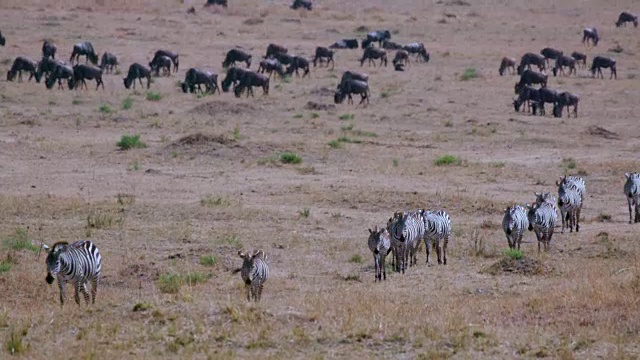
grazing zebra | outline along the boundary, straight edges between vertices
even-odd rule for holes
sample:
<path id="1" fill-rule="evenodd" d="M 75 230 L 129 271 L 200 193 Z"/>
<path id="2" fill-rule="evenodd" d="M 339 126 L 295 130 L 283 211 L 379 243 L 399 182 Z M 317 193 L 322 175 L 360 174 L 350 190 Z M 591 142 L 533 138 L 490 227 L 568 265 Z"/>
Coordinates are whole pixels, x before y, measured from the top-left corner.
<path id="1" fill-rule="evenodd" d="M 387 229 L 391 236 L 391 240 L 392 244 L 395 249 L 396 262 L 396 271 L 405 273 L 410 254 L 415 255 L 417 244 L 424 235 L 424 223 L 419 214 L 412 212 L 396 212 L 393 217 L 388 220 Z M 415 256 L 411 257 L 415 260 Z"/>
<path id="2" fill-rule="evenodd" d="M 560 182 L 558 190 L 558 206 L 560 210 L 562 221 L 562 228 L 561 233 L 564 233 L 564 229 L 568 226 L 572 233 L 574 225 L 577 233 L 579 230 L 579 220 L 582 203 L 582 193 L 574 186 L 565 184 L 564 182 Z"/>
<path id="3" fill-rule="evenodd" d="M 64 293 L 66 282 L 72 282 L 75 289 L 75 301 L 80 306 L 80 300 L 79 293 L 81 290 L 88 305 L 90 297 L 86 284 L 90 281 L 92 285 L 91 294 L 91 303 L 95 303 L 97 288 L 100 279 L 101 271 L 101 256 L 97 247 L 89 240 L 75 242 L 69 245 L 67 242 L 59 242 L 54 244 L 50 249 L 48 245 L 42 244 L 45 249 L 49 250 L 46 260 L 48 273 L 46 279 L 47 283 L 52 284 L 57 277 L 60 293 L 60 300 L 61 306 L 64 305 L 65 294 Z"/>
<path id="4" fill-rule="evenodd" d="M 549 250 L 549 246 L 554 230 L 555 225 L 557 221 L 557 209 L 555 203 L 543 202 L 541 203 L 536 203 L 532 205 L 527 204 L 528 218 L 529 223 L 528 230 L 535 232 L 538 242 L 538 252 L 540 252 L 540 243 L 543 243 L 545 252 Z"/>
<path id="5" fill-rule="evenodd" d="M 451 221 L 448 213 L 442 210 L 433 211 L 424 209 L 421 209 L 417 211 L 421 216 L 424 223 L 425 230 L 424 233 L 424 240 L 426 248 L 426 262 L 428 265 L 429 253 L 429 249 L 432 244 L 435 249 L 437 254 L 438 264 L 447 264 L 447 259 L 446 254 L 449 238 L 451 234 Z"/>
<path id="6" fill-rule="evenodd" d="M 389 233 L 387 229 L 383 228 L 380 229 L 376 226 L 373 230 L 369 229 L 368 247 L 373 252 L 375 267 L 375 280 L 378 281 L 386 280 L 386 272 L 385 261 L 386 257 L 391 251 L 391 242 Z"/>
<path id="7" fill-rule="evenodd" d="M 243 260 L 241 271 L 241 276 L 245 284 L 247 291 L 247 301 L 255 300 L 256 301 L 260 301 L 264 283 L 265 283 L 269 275 L 269 268 L 267 262 L 267 256 L 261 249 L 252 253 L 244 253 L 238 250 L 238 254 Z"/>
<path id="8" fill-rule="evenodd" d="M 625 173 L 626 181 L 624 187 L 624 192 L 627 198 L 629 211 L 629 223 L 632 224 L 632 205 L 635 205 L 635 215 L 634 222 L 636 223 L 640 222 L 640 173 Z"/>
<path id="9" fill-rule="evenodd" d="M 516 248 L 520 250 L 521 241 L 526 230 L 529 226 L 529 223 L 527 211 L 523 206 L 518 205 L 514 205 L 505 209 L 503 221 L 503 229 L 506 235 L 509 247 L 512 249 Z"/>

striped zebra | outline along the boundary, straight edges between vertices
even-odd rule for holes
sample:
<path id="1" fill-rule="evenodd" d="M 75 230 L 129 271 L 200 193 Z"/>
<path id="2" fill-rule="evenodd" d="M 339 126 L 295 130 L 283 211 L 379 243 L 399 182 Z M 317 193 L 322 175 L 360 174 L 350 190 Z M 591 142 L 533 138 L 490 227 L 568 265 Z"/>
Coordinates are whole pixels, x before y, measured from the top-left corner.
<path id="1" fill-rule="evenodd" d="M 423 221 L 425 229 L 424 236 L 423 236 L 426 248 L 426 263 L 428 264 L 430 246 L 436 249 L 438 264 L 447 264 L 447 259 L 446 255 L 449 238 L 451 234 L 451 221 L 448 213 L 443 210 L 439 210 L 433 211 L 424 209 L 420 209 L 419 212 Z"/>
<path id="2" fill-rule="evenodd" d="M 267 256 L 261 249 L 252 253 L 243 253 L 242 251 L 238 251 L 238 255 L 244 260 L 240 271 L 247 290 L 247 301 L 255 300 L 256 301 L 260 301 L 264 283 L 265 283 L 269 275 L 269 267 L 267 263 Z"/>
<path id="3" fill-rule="evenodd" d="M 42 243 L 42 246 L 49 251 L 46 260 L 48 273 L 46 279 L 47 283 L 50 284 L 57 278 L 60 291 L 60 300 L 61 306 L 64 305 L 65 295 L 65 283 L 72 282 L 75 289 L 74 298 L 76 303 L 80 306 L 80 291 L 83 293 L 86 303 L 89 304 L 90 297 L 87 287 L 87 283 L 91 282 L 92 286 L 91 291 L 91 304 L 95 303 L 97 288 L 101 274 L 101 256 L 97 247 L 89 240 L 79 241 L 69 244 L 66 242 L 59 242 L 50 247 Z"/>
<path id="4" fill-rule="evenodd" d="M 424 235 L 424 224 L 419 214 L 412 212 L 396 212 L 393 217 L 388 220 L 387 229 L 390 234 L 392 245 L 395 249 L 396 263 L 396 271 L 405 273 L 410 253 L 415 254 L 416 245 Z"/>
<path id="5" fill-rule="evenodd" d="M 535 203 L 539 205 L 543 203 L 547 203 L 551 204 L 555 206 L 557 203 L 557 199 L 552 193 L 548 192 L 541 193 L 535 192 L 536 199 Z"/>
<path id="6" fill-rule="evenodd" d="M 628 202 L 629 214 L 629 223 L 632 224 L 632 206 L 635 205 L 635 217 L 633 221 L 636 223 L 640 222 L 640 173 L 625 173 L 626 181 L 624 187 L 624 192 Z"/>
<path id="7" fill-rule="evenodd" d="M 516 248 L 520 250 L 521 241 L 527 228 L 529 227 L 529 223 L 527 209 L 520 205 L 514 205 L 505 209 L 502 225 L 510 248 Z"/>
<path id="8" fill-rule="evenodd" d="M 555 225 L 557 221 L 557 208 L 555 204 L 547 202 L 543 202 L 542 204 L 535 204 L 531 205 L 527 204 L 528 219 L 529 223 L 528 230 L 535 232 L 538 242 L 538 252 L 540 252 L 540 243 L 543 243 L 545 252 L 549 250 L 549 246 L 554 230 Z"/>
<path id="9" fill-rule="evenodd" d="M 385 261 L 386 257 L 391 251 L 391 242 L 389 233 L 387 229 L 383 228 L 380 229 L 376 226 L 373 230 L 369 229 L 368 246 L 373 253 L 375 266 L 375 280 L 378 281 L 386 280 L 386 274 Z"/>
<path id="10" fill-rule="evenodd" d="M 582 204 L 583 195 L 577 187 L 570 183 L 560 182 L 558 190 L 558 198 L 557 203 L 560 211 L 562 222 L 562 228 L 561 233 L 564 233 L 565 228 L 568 227 L 572 233 L 573 231 L 574 225 L 577 233 L 579 230 L 579 221 Z"/>
<path id="11" fill-rule="evenodd" d="M 560 181 L 556 181 L 556 186 L 564 185 L 576 190 L 580 194 L 582 202 L 584 202 L 584 194 L 586 191 L 585 181 L 582 177 L 569 175 L 570 176 L 566 176 L 560 177 Z"/>

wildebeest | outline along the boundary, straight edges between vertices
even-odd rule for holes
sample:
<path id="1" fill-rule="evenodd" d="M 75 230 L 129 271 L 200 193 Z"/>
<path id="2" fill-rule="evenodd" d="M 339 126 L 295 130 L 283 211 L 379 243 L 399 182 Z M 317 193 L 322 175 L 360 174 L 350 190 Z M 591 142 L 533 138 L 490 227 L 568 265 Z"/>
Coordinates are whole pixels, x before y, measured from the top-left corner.
<path id="1" fill-rule="evenodd" d="M 312 10 L 312 2 L 309 0 L 294 0 L 291 6 L 291 9 L 297 10 L 295 9 L 303 8 L 310 11 Z"/>
<path id="2" fill-rule="evenodd" d="M 323 59 L 327 59 L 327 68 L 329 64 L 330 61 L 332 64 L 332 68 L 335 66 L 334 59 L 333 60 L 334 51 L 324 47 L 316 47 L 314 59 L 312 61 L 315 68 L 318 60 L 322 66 Z"/>
<path id="3" fill-rule="evenodd" d="M 394 70 L 397 71 L 404 71 L 404 66 L 406 66 L 402 63 L 395 63 L 394 66 Z"/>
<path id="4" fill-rule="evenodd" d="M 160 76 L 160 70 L 162 69 L 164 74 L 168 76 L 170 75 L 171 71 L 172 62 L 171 58 L 166 56 L 163 55 L 156 57 L 148 64 L 152 71 L 155 71 L 156 76 Z"/>
<path id="5" fill-rule="evenodd" d="M 395 54 L 394 58 L 392 61 L 394 67 L 400 64 L 404 65 L 408 64 L 409 60 L 409 55 L 407 51 L 405 50 L 398 50 Z"/>
<path id="6" fill-rule="evenodd" d="M 406 45 L 402 48 L 405 50 L 410 54 L 415 54 L 419 59 L 421 58 L 424 62 L 428 62 L 430 60 L 430 56 L 425 47 L 423 43 L 421 43 L 414 42 Z"/>
<path id="7" fill-rule="evenodd" d="M 52 43 L 47 40 L 45 40 L 42 47 L 42 52 L 43 58 L 47 58 L 51 57 L 51 58 L 55 59 L 55 55 L 57 51 L 57 47 Z"/>
<path id="8" fill-rule="evenodd" d="M 73 67 L 73 77 L 68 81 L 69 89 L 77 89 L 78 86 L 82 87 L 83 84 L 86 90 L 88 88 L 85 80 L 90 80 L 95 79 L 97 84 L 96 90 L 100 89 L 99 88 L 101 84 L 104 90 L 104 84 L 102 78 L 102 69 L 97 67 L 90 66 L 85 64 L 78 64 Z"/>
<path id="9" fill-rule="evenodd" d="M 578 105 L 579 101 L 579 97 L 576 95 L 569 92 L 563 92 L 558 95 L 558 101 L 554 106 L 553 113 L 555 117 L 562 117 L 562 110 L 566 105 L 568 116 L 570 118 L 570 111 L 569 107 L 572 106 L 574 107 L 573 112 L 575 117 L 577 118 Z"/>
<path id="10" fill-rule="evenodd" d="M 556 59 L 556 63 L 552 70 L 554 76 L 556 76 L 558 71 L 563 75 L 565 75 L 564 69 L 562 68 L 567 67 L 569 68 L 569 77 L 572 73 L 576 74 L 576 66 L 575 68 L 576 61 L 577 60 L 572 57 L 564 55 L 562 55 Z"/>
<path id="11" fill-rule="evenodd" d="M 6 42 L 6 38 L 3 36 L 1 30 L 0 33 L 0 46 L 5 46 Z"/>
<path id="12" fill-rule="evenodd" d="M 583 31 L 583 37 L 582 42 L 588 44 L 590 40 L 593 44 L 593 46 L 597 46 L 597 45 L 599 41 L 599 36 L 596 28 L 585 28 Z"/>
<path id="13" fill-rule="evenodd" d="M 545 59 L 547 66 L 549 65 L 549 60 L 558 60 L 556 59 L 563 55 L 563 51 L 548 47 L 546 47 L 540 51 L 541 54 Z"/>
<path id="14" fill-rule="evenodd" d="M 38 62 L 36 73 L 38 77 L 42 77 L 43 75 L 47 77 L 54 71 L 58 64 L 62 62 L 49 57 L 43 57 L 39 63 Z"/>
<path id="15" fill-rule="evenodd" d="M 264 59 L 260 61 L 259 66 L 257 72 L 259 73 L 263 73 L 266 71 L 269 75 L 269 79 L 274 72 L 278 74 L 282 79 L 285 75 L 283 65 L 277 59 L 273 58 L 267 58 L 269 59 Z"/>
<path id="16" fill-rule="evenodd" d="M 519 112 L 520 108 L 523 104 L 530 109 L 531 102 L 535 102 L 539 101 L 539 90 L 528 85 L 524 85 L 520 90 L 518 96 L 513 103 L 515 111 Z"/>
<path id="17" fill-rule="evenodd" d="M 223 92 L 228 92 L 231 85 L 235 87 L 242 77 L 244 73 L 251 70 L 246 70 L 241 68 L 235 67 L 231 67 L 227 69 L 226 75 L 221 84 Z"/>
<path id="18" fill-rule="evenodd" d="M 345 71 L 342 76 L 340 82 L 337 87 L 338 91 L 348 80 L 356 80 L 368 83 L 368 75 L 364 73 L 361 73 L 353 71 Z"/>
<path id="19" fill-rule="evenodd" d="M 263 91 L 263 95 L 268 95 L 270 79 L 263 74 L 258 73 L 251 71 L 245 71 L 242 75 L 237 86 L 234 89 L 234 93 L 237 98 L 241 95 L 245 88 L 247 89 L 247 98 L 249 95 L 254 96 L 253 87 L 262 87 Z"/>
<path id="20" fill-rule="evenodd" d="M 370 96 L 368 83 L 360 80 L 349 79 L 344 82 L 339 88 L 334 97 L 334 101 L 337 105 L 343 102 L 345 97 L 349 98 L 348 99 L 348 104 L 353 104 L 352 94 L 357 94 L 361 95 L 361 100 L 359 104 L 361 104 L 366 100 L 368 105 Z"/>
<path id="21" fill-rule="evenodd" d="M 542 88 L 547 86 L 548 79 L 548 75 L 544 74 L 531 70 L 525 70 L 521 75 L 520 80 L 515 86 L 515 93 L 518 94 L 521 88 L 525 85 L 540 84 Z"/>
<path id="22" fill-rule="evenodd" d="M 380 67 L 384 63 L 385 66 L 387 66 L 387 58 L 386 51 L 382 49 L 373 47 L 369 47 L 364 50 L 362 58 L 360 60 L 362 66 L 367 59 L 370 66 L 372 63 L 375 67 L 375 59 L 380 59 Z"/>
<path id="23" fill-rule="evenodd" d="M 142 87 L 143 85 L 142 79 L 147 78 L 147 90 L 150 86 L 151 80 L 151 69 L 150 69 L 139 63 L 134 63 L 130 65 L 128 70 L 127 77 L 123 79 L 124 85 L 126 89 L 129 89 L 133 83 L 133 88 L 135 89 L 135 82 L 136 78 L 140 83 Z"/>
<path id="24" fill-rule="evenodd" d="M 516 74 L 516 60 L 513 58 L 507 57 L 503 57 L 500 64 L 499 71 L 500 76 L 504 75 L 505 71 L 505 70 L 510 69 L 509 74 Z"/>
<path id="25" fill-rule="evenodd" d="M 391 50 L 399 50 L 403 48 L 404 47 L 400 44 L 393 42 L 389 40 L 384 40 L 381 47 L 384 49 Z"/>
<path id="26" fill-rule="evenodd" d="M 521 75 L 525 68 L 525 67 L 530 70 L 532 65 L 537 65 L 540 71 L 545 70 L 545 59 L 543 56 L 533 53 L 527 53 L 522 56 L 519 66 L 517 68 L 517 75 Z"/>
<path id="27" fill-rule="evenodd" d="M 108 52 L 104 52 L 106 53 L 103 53 L 99 67 L 103 69 L 105 73 L 112 73 L 115 67 L 116 71 L 117 69 L 118 61 L 116 56 L 113 54 Z"/>
<path id="28" fill-rule="evenodd" d="M 344 39 L 334 42 L 331 46 L 330 44 L 329 48 L 334 49 L 357 49 L 358 47 L 358 40 L 356 39 Z"/>
<path id="29" fill-rule="evenodd" d="M 559 97 L 558 92 L 555 90 L 546 87 L 538 89 L 538 94 L 539 98 L 537 102 L 532 102 L 534 116 L 536 113 L 538 109 L 541 115 L 545 115 L 545 106 L 544 108 L 545 103 L 551 103 L 555 105 L 558 101 Z"/>
<path id="30" fill-rule="evenodd" d="M 185 75 L 185 79 L 181 86 L 183 92 L 187 93 L 187 91 L 192 93 L 196 92 L 196 88 L 202 92 L 200 85 L 204 84 L 207 92 L 215 93 L 216 89 L 220 92 L 217 82 L 218 75 L 210 71 L 194 68 L 190 68 Z"/>
<path id="31" fill-rule="evenodd" d="M 156 51 L 153 58 L 151 62 L 153 62 L 159 57 L 165 56 L 171 59 L 171 63 L 172 62 L 174 67 L 172 71 L 177 72 L 179 68 L 179 54 L 173 51 L 160 49 Z"/>
<path id="32" fill-rule="evenodd" d="M 571 58 L 572 57 L 576 60 L 577 64 L 582 64 L 582 67 L 586 69 L 587 55 L 584 54 L 579 52 L 574 52 L 571 54 Z"/>
<path id="33" fill-rule="evenodd" d="M 40 76 L 37 72 L 37 64 L 32 60 L 25 57 L 19 56 L 14 61 L 11 68 L 7 74 L 7 81 L 13 81 L 17 73 L 18 77 L 18 81 L 21 82 L 22 80 L 22 71 L 26 71 L 30 73 L 28 81 L 35 77 L 36 82 L 40 83 Z"/>
<path id="34" fill-rule="evenodd" d="M 73 64 L 74 58 L 78 64 L 80 56 L 84 55 L 86 58 L 85 62 L 90 61 L 95 65 L 99 64 L 98 63 L 98 56 L 93 47 L 91 43 L 87 41 L 83 41 L 85 42 L 80 42 L 75 44 L 69 61 Z"/>
<path id="35" fill-rule="evenodd" d="M 227 0 L 207 0 L 205 6 L 219 5 L 225 7 L 227 7 Z"/>
<path id="36" fill-rule="evenodd" d="M 369 43 L 374 42 L 378 42 L 380 47 L 382 47 L 382 45 L 383 41 L 392 39 L 391 38 L 391 33 L 387 30 L 379 30 L 375 31 L 372 31 L 368 33 L 366 39 Z"/>
<path id="37" fill-rule="evenodd" d="M 616 60 L 607 57 L 601 56 L 597 56 L 593 58 L 591 69 L 592 76 L 596 78 L 596 72 L 602 79 L 603 77 L 601 68 L 610 68 L 611 74 L 610 79 L 614 77 L 614 75 L 617 80 Z"/>
<path id="38" fill-rule="evenodd" d="M 305 58 L 301 56 L 294 56 L 293 60 L 290 66 L 287 68 L 286 73 L 287 75 L 291 75 L 294 71 L 296 74 L 296 76 L 300 76 L 298 70 L 302 70 L 304 71 L 302 77 L 303 78 L 308 75 L 309 75 L 310 71 L 309 61 Z"/>
<path id="39" fill-rule="evenodd" d="M 226 68 L 230 66 L 235 66 L 235 62 L 245 62 L 247 68 L 250 68 L 252 57 L 252 55 L 242 50 L 234 48 L 228 51 L 222 64 L 223 67 Z"/>
<path id="40" fill-rule="evenodd" d="M 269 44 L 266 51 L 266 55 L 264 57 L 265 59 L 277 53 L 288 53 L 288 49 L 286 47 L 271 43 L 272 44 Z"/>
<path id="41" fill-rule="evenodd" d="M 62 80 L 68 80 L 73 78 L 73 70 L 72 65 L 60 62 L 56 62 L 55 68 L 54 69 L 46 80 L 45 83 L 47 89 L 51 89 L 57 80 L 59 89 L 63 88 Z"/>
<path id="42" fill-rule="evenodd" d="M 632 22 L 635 28 L 636 27 L 638 26 L 638 20 L 637 16 L 630 13 L 626 11 L 625 11 L 621 13 L 620 14 L 616 23 L 615 23 L 618 28 L 622 25 L 626 25 L 627 22 Z"/>

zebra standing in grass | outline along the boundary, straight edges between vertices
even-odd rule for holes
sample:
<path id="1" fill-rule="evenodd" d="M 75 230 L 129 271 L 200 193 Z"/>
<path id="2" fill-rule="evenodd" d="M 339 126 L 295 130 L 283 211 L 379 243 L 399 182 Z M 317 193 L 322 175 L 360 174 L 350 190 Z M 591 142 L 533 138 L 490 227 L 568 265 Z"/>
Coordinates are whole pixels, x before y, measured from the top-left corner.
<path id="1" fill-rule="evenodd" d="M 629 211 L 629 223 L 632 224 L 632 206 L 635 205 L 635 216 L 633 221 L 636 223 L 640 222 L 640 173 L 625 173 L 626 181 L 624 187 L 624 192 L 627 198 Z"/>
<path id="2" fill-rule="evenodd" d="M 535 232 L 538 242 L 538 252 L 540 252 L 540 243 L 543 243 L 545 252 L 549 250 L 549 246 L 554 230 L 555 225 L 557 221 L 557 206 L 553 203 L 543 202 L 541 203 L 536 203 L 532 205 L 527 204 L 528 220 L 529 223 L 528 230 Z"/>
<path id="3" fill-rule="evenodd" d="M 574 225 L 577 233 L 579 230 L 579 222 L 585 188 L 584 180 L 582 178 L 573 176 L 571 177 L 563 177 L 558 183 L 558 208 L 559 206 L 562 222 L 562 228 L 561 233 L 564 233 L 565 228 L 569 226 L 570 232 L 573 232 Z"/>
<path id="4" fill-rule="evenodd" d="M 415 249 L 417 244 L 424 235 L 424 224 L 419 214 L 412 212 L 395 212 L 393 218 L 388 220 L 387 229 L 390 233 L 392 245 L 395 249 L 396 261 L 396 271 L 405 273 L 410 253 L 415 255 Z"/>
<path id="5" fill-rule="evenodd" d="M 91 293 L 91 303 L 95 303 L 97 288 L 100 279 L 101 271 L 101 256 L 97 247 L 89 240 L 75 242 L 69 245 L 67 242 L 59 242 L 55 244 L 50 248 L 46 245 L 42 244 L 45 249 L 49 250 L 46 260 L 48 273 L 46 279 L 47 283 L 52 284 L 57 277 L 60 293 L 60 300 L 61 306 L 64 305 L 65 294 L 64 293 L 66 282 L 72 282 L 75 289 L 75 301 L 80 306 L 80 301 L 79 292 L 82 291 L 87 304 L 89 304 L 90 296 L 87 290 L 87 282 L 91 282 L 92 286 Z"/>
<path id="6" fill-rule="evenodd" d="M 424 236 L 423 236 L 426 248 L 426 262 L 428 265 L 429 253 L 429 249 L 433 244 L 433 248 L 436 250 L 437 256 L 438 264 L 447 264 L 447 259 L 446 255 L 449 238 L 451 234 L 451 221 L 448 213 L 443 210 L 438 210 L 434 211 L 423 209 L 418 210 L 419 215 L 420 214 L 424 224 L 425 229 Z"/>
<path id="7" fill-rule="evenodd" d="M 382 281 L 382 279 L 386 280 L 386 272 L 385 261 L 386 257 L 391 251 L 391 242 L 389 233 L 387 229 L 383 228 L 380 229 L 376 226 L 373 230 L 369 229 L 368 246 L 373 253 L 375 266 L 375 277 L 376 281 Z"/>
<path id="8" fill-rule="evenodd" d="M 503 229 L 506 235 L 509 247 L 509 248 L 514 249 L 516 248 L 520 250 L 521 241 L 527 228 L 529 227 L 529 223 L 527 211 L 522 205 L 514 205 L 505 209 L 503 221 Z"/>
<path id="9" fill-rule="evenodd" d="M 238 254 L 243 260 L 242 268 L 240 269 L 242 278 L 245 284 L 247 291 L 247 301 L 255 300 L 256 301 L 260 301 L 264 283 L 265 283 L 269 275 L 269 268 L 267 262 L 267 256 L 261 249 L 252 253 L 244 253 L 238 250 Z"/>

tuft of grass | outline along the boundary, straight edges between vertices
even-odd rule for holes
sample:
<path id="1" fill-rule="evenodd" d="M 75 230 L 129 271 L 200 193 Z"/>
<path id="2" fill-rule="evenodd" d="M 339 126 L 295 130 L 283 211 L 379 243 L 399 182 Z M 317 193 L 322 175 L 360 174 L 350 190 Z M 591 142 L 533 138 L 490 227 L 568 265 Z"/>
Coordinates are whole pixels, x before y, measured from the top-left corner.
<path id="1" fill-rule="evenodd" d="M 162 97 L 160 93 L 155 91 L 148 91 L 146 94 L 146 99 L 149 101 L 160 101 Z"/>
<path id="2" fill-rule="evenodd" d="M 74 105 L 77 105 L 82 104 L 82 100 L 78 99 L 79 98 L 75 98 L 72 100 L 72 104 Z"/>
<path id="3" fill-rule="evenodd" d="M 273 155 L 265 158 L 258 159 L 257 164 L 260 165 L 270 165 L 268 164 L 274 165 L 278 164 L 278 157 L 277 155 Z"/>
<path id="4" fill-rule="evenodd" d="M 457 157 L 453 155 L 447 154 L 435 159 L 434 161 L 434 165 L 438 166 L 455 165 L 459 165 L 461 164 L 461 160 Z"/>
<path id="5" fill-rule="evenodd" d="M 339 118 L 341 120 L 353 120 L 355 116 L 352 114 L 347 113 L 347 114 L 340 115 Z"/>
<path id="6" fill-rule="evenodd" d="M 195 285 L 199 283 L 203 283 L 207 281 L 211 276 L 208 274 L 197 272 L 189 272 L 183 276 L 184 278 L 185 283 L 191 286 L 191 285 Z"/>
<path id="7" fill-rule="evenodd" d="M 319 118 L 321 116 L 316 112 L 312 112 L 314 113 L 311 113 L 310 117 L 313 119 Z"/>
<path id="8" fill-rule="evenodd" d="M 380 96 L 382 97 L 380 98 L 388 98 L 390 95 L 390 93 L 386 91 L 383 91 Z"/>
<path id="9" fill-rule="evenodd" d="M 141 167 L 141 166 L 140 162 L 136 160 L 130 164 L 129 165 L 128 170 L 131 171 L 139 171 Z"/>
<path id="10" fill-rule="evenodd" d="M 218 239 L 218 242 L 224 245 L 228 245 L 238 250 L 242 248 L 242 244 L 236 235 L 232 235 L 228 236 L 222 237 Z"/>
<path id="11" fill-rule="evenodd" d="M 152 307 L 151 303 L 147 302 L 142 302 L 140 303 L 136 303 L 133 308 L 133 311 L 136 312 L 141 311 L 145 311 L 151 309 Z"/>
<path id="12" fill-rule="evenodd" d="M 302 159 L 298 154 L 290 152 L 285 152 L 280 154 L 280 161 L 285 164 L 298 164 L 302 162 Z"/>
<path id="13" fill-rule="evenodd" d="M 475 68 L 467 68 L 460 77 L 461 82 L 462 81 L 466 81 L 477 78 L 480 76 Z"/>
<path id="14" fill-rule="evenodd" d="M 112 226 L 114 219 L 112 214 L 104 212 L 97 212 L 91 211 L 87 217 L 86 223 L 87 221 L 86 229 L 106 229 Z"/>
<path id="15" fill-rule="evenodd" d="M 128 110 L 132 108 L 134 100 L 131 97 L 127 96 L 123 101 L 122 105 L 122 109 L 124 110 Z"/>
<path id="16" fill-rule="evenodd" d="M 342 126 L 341 129 L 343 131 L 350 131 L 354 129 L 355 128 L 355 124 L 353 122 L 347 125 Z"/>
<path id="17" fill-rule="evenodd" d="M 213 255 L 204 255 L 200 257 L 200 265 L 212 267 L 216 265 L 217 261 L 216 257 Z"/>
<path id="18" fill-rule="evenodd" d="M 492 162 L 491 165 L 492 167 L 497 168 L 503 168 L 505 166 L 505 162 L 501 161 L 495 161 L 497 162 Z"/>
<path id="19" fill-rule="evenodd" d="M 394 167 L 398 167 L 399 165 L 399 160 L 397 159 L 393 159 L 392 163 Z"/>
<path id="20" fill-rule="evenodd" d="M 442 124 L 446 127 L 453 127 L 453 123 L 452 120 L 447 120 Z"/>
<path id="21" fill-rule="evenodd" d="M 303 210 L 299 211 L 299 215 L 302 217 L 307 218 L 310 216 L 310 209 L 308 208 L 304 208 Z"/>
<path id="22" fill-rule="evenodd" d="M 173 273 L 166 273 L 168 274 L 163 274 L 159 276 L 158 281 L 158 286 L 159 290 L 163 293 L 174 294 L 178 293 L 183 284 L 183 279 L 179 274 Z"/>
<path id="23" fill-rule="evenodd" d="M 342 148 L 342 143 L 340 141 L 336 140 L 332 140 L 327 144 L 331 147 L 337 149 Z"/>
<path id="24" fill-rule="evenodd" d="M 359 254 L 353 254 L 349 260 L 349 262 L 354 263 L 362 263 L 363 261 L 363 257 Z"/>
<path id="25" fill-rule="evenodd" d="M 524 256 L 522 251 L 517 249 L 511 248 L 507 249 L 506 249 L 503 254 L 507 257 L 515 260 L 519 260 L 523 258 Z"/>
<path id="26" fill-rule="evenodd" d="M 113 112 L 113 109 L 109 106 L 111 105 L 105 104 L 101 104 L 98 109 L 101 113 L 108 114 Z"/>
<path id="27" fill-rule="evenodd" d="M 293 116 L 294 119 L 299 119 L 304 117 L 305 116 L 301 113 L 298 113 L 294 115 Z"/>
<path id="28" fill-rule="evenodd" d="M 3 261 L 1 262 L 0 263 L 0 273 L 7 272 L 9 272 L 11 268 L 11 264 L 9 262 Z"/>
<path id="29" fill-rule="evenodd" d="M 23 340 L 26 336 L 28 332 L 28 328 L 24 328 L 22 331 L 17 331 L 12 327 L 10 331 L 9 337 L 6 342 L 5 346 L 7 351 L 12 354 L 19 354 L 23 353 L 27 350 L 29 346 L 24 344 Z"/>
<path id="30" fill-rule="evenodd" d="M 15 250 L 29 250 L 33 252 L 38 252 L 40 248 L 29 241 L 28 236 L 27 230 L 23 228 L 17 228 L 14 234 L 4 239 L 3 243 L 5 248 Z"/>
<path id="31" fill-rule="evenodd" d="M 200 204 L 201 206 L 210 207 L 225 207 L 231 205 L 231 201 L 228 198 L 224 197 L 210 195 L 200 200 Z"/>
<path id="32" fill-rule="evenodd" d="M 116 144 L 120 149 L 121 150 L 128 150 L 134 148 L 145 148 L 148 146 L 144 142 L 140 140 L 140 136 L 141 135 L 138 134 L 134 135 L 122 135 L 120 141 Z"/>
<path id="33" fill-rule="evenodd" d="M 240 130 L 239 126 L 235 126 L 233 130 L 233 132 L 232 137 L 234 141 L 238 141 L 240 138 Z"/>
<path id="34" fill-rule="evenodd" d="M 575 169 L 577 165 L 575 160 L 572 158 L 563 158 L 562 162 L 563 166 L 567 169 Z"/>
<path id="35" fill-rule="evenodd" d="M 344 135 L 338 138 L 337 141 L 347 143 L 361 143 L 362 141 L 360 140 L 351 138 Z"/>

